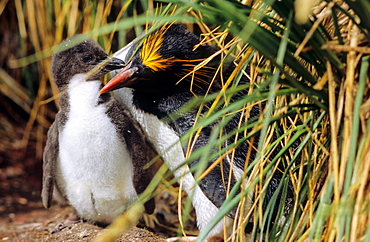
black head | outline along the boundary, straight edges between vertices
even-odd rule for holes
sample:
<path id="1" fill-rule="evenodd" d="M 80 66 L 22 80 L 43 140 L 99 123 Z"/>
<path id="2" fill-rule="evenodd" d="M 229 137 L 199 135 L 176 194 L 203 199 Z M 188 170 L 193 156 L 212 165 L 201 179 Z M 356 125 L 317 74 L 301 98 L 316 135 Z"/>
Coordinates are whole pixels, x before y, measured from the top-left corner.
<path id="1" fill-rule="evenodd" d="M 200 39 L 195 35 L 191 33 L 183 26 L 179 24 L 167 24 L 150 34 L 139 44 L 131 47 L 128 55 L 132 57 L 126 67 L 101 90 L 102 93 L 124 87 L 131 87 L 137 90 L 148 92 L 153 92 L 162 91 L 167 89 L 196 87 L 203 88 L 207 88 L 209 84 L 209 80 L 212 76 L 215 69 L 209 64 L 198 70 L 193 74 L 187 75 L 193 71 L 195 67 L 216 52 L 216 49 L 206 44 L 199 45 Z"/>
<path id="2" fill-rule="evenodd" d="M 88 80 L 94 80 L 99 79 L 110 71 L 116 69 L 122 68 L 124 66 L 124 62 L 116 58 L 109 58 L 107 54 L 96 42 L 91 39 L 86 39 L 84 36 L 78 35 L 65 41 L 58 46 L 57 53 L 53 55 L 51 63 L 51 69 L 52 75 L 56 84 L 60 90 L 65 88 L 69 81 L 74 75 L 79 74 L 87 73 L 92 70 L 100 64 L 102 68 L 96 68 L 96 73 L 95 71 Z"/>

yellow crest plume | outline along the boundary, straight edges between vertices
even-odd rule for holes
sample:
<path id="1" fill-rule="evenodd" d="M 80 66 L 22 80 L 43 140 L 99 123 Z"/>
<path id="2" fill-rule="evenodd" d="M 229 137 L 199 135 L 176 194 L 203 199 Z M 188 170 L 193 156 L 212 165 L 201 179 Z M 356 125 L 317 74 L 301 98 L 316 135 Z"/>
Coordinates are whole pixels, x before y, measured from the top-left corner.
<path id="1" fill-rule="evenodd" d="M 167 30 L 171 25 L 164 25 L 158 30 L 151 34 L 146 38 L 144 40 L 142 44 L 142 49 L 140 55 L 143 64 L 154 71 L 162 71 L 166 69 L 173 64 L 175 58 L 171 57 L 167 58 L 162 58 L 162 56 L 159 52 L 159 50 L 163 42 L 164 35 Z"/>
<path id="2" fill-rule="evenodd" d="M 159 51 L 163 43 L 164 35 L 169 28 L 170 28 L 172 24 L 165 24 L 159 29 L 148 35 L 143 41 L 141 47 L 140 57 L 143 64 L 150 69 L 155 72 L 160 71 L 164 71 L 176 64 L 178 64 L 182 67 L 180 72 L 174 74 L 180 78 L 180 81 L 184 79 L 193 83 L 194 85 L 199 86 L 209 85 L 207 80 L 215 68 L 207 66 L 207 58 L 197 59 L 192 59 L 188 60 L 178 59 L 173 56 L 164 58 Z"/>

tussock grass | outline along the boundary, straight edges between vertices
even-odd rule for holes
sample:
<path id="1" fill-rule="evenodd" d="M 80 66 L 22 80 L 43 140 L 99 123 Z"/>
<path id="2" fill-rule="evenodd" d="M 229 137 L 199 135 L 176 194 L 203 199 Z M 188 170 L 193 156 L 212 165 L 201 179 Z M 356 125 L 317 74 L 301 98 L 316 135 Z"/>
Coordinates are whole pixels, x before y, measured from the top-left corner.
<path id="1" fill-rule="evenodd" d="M 163 5 L 161 15 L 156 9 L 155 1 L 62 1 L 24 1 L 15 0 L 13 5 L 5 1 L 0 4 L 1 14 L 9 8 L 15 8 L 20 60 L 9 59 L 0 70 L 1 93 L 27 113 L 22 145 L 25 149 L 30 138 L 37 139 L 37 158 L 41 157 L 47 129 L 56 112 L 57 100 L 47 104 L 41 102 L 58 93 L 51 81 L 49 69 L 51 52 L 62 40 L 77 33 L 85 33 L 98 41 L 107 52 L 115 51 L 142 32 L 146 22 L 162 23 L 176 21 L 187 23 L 188 27 L 201 35 L 203 42 L 217 46 L 224 62 L 234 58 L 237 67 L 231 78 L 224 80 L 224 89 L 218 95 L 210 95 L 196 99 L 184 109 L 194 107 L 207 102 L 212 104 L 205 118 L 200 118 L 194 128 L 182 139 L 191 141 L 203 126 L 217 119 L 221 120 L 219 128 L 214 131 L 212 144 L 216 146 L 223 142 L 222 126 L 237 112 L 243 112 L 239 127 L 232 135 L 243 135 L 243 142 L 250 142 L 259 137 L 260 141 L 256 149 L 258 154 L 245 168 L 244 179 L 239 183 L 243 194 L 232 196 L 234 190 L 230 188 L 226 205 L 220 209 L 219 219 L 238 205 L 235 233 L 229 240 L 242 240 L 242 233 L 248 221 L 253 222 L 252 236 L 256 239 L 270 241 L 367 241 L 370 236 L 370 120 L 370 86 L 369 75 L 370 5 L 367 0 L 318 1 L 311 12 L 301 13 L 297 11 L 313 1 L 302 1 L 294 5 L 294 0 L 278 1 L 246 1 L 238 2 L 214 0 L 194 2 L 171 0 L 169 5 Z M 294 192 L 290 211 L 285 213 L 286 221 L 271 221 L 272 208 L 277 204 L 280 216 L 284 213 L 284 204 L 274 195 L 264 208 L 266 187 L 273 171 L 281 169 L 279 164 L 284 164 L 283 177 L 278 187 L 285 195 L 289 180 Z M 213 155 L 206 151 L 212 146 L 200 151 L 188 151 L 188 160 L 200 159 L 206 161 L 215 156 L 233 154 L 237 143 Z M 249 75 L 248 95 L 241 101 L 232 103 L 229 98 L 239 90 L 237 83 L 242 75 Z M 260 117 L 250 121 L 251 106 L 267 103 Z M 22 81 L 15 79 L 6 72 L 16 67 L 22 70 Z M 178 201 L 183 208 L 179 213 L 185 217 L 189 211 L 190 202 Z M 1 117 L 0 122 L 9 139 L 14 139 L 7 129 L 9 120 Z M 154 191 L 162 179 L 158 179 L 149 189 Z M 198 235 L 201 240 L 205 238 L 207 230 Z M 296 23 L 298 13 L 303 16 Z M 263 229 L 269 223 L 270 231 Z"/>

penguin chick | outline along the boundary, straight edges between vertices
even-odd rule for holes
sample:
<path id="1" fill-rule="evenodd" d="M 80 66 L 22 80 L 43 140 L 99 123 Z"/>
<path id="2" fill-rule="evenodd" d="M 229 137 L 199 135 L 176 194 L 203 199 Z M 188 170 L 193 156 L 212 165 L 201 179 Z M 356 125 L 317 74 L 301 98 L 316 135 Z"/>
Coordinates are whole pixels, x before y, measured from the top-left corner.
<path id="1" fill-rule="evenodd" d="M 59 101 L 60 109 L 48 132 L 43 158 L 43 176 L 42 199 L 43 203 L 46 208 L 50 207 L 53 195 L 58 202 L 69 202 L 80 217 L 89 221 L 109 224 L 122 210 L 123 206 L 136 199 L 138 195 L 144 191 L 156 172 L 153 167 L 145 168 L 143 167 L 156 156 L 153 146 L 146 138 L 140 126 L 125 106 L 117 101 L 109 94 L 98 95 L 102 85 L 100 78 L 110 71 L 124 66 L 124 62 L 116 58 L 110 58 L 97 43 L 90 39 L 86 39 L 81 42 L 81 35 L 67 40 L 59 46 L 59 52 L 52 57 L 51 68 L 52 76 L 59 90 L 62 94 Z M 154 198 L 145 203 L 146 212 L 151 214 L 154 210 Z"/>

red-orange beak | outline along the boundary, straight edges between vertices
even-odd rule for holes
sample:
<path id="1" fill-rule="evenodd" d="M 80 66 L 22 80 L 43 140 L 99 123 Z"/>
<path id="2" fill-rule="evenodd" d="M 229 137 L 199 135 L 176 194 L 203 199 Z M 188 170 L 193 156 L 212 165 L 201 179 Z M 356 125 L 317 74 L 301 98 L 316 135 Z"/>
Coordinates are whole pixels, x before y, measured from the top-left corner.
<path id="1" fill-rule="evenodd" d="M 139 67 L 133 67 L 132 68 L 130 64 L 124 68 L 114 77 L 100 90 L 99 94 L 101 94 L 118 89 L 123 87 L 127 87 L 138 81 L 140 79 L 134 75 L 139 71 Z"/>

